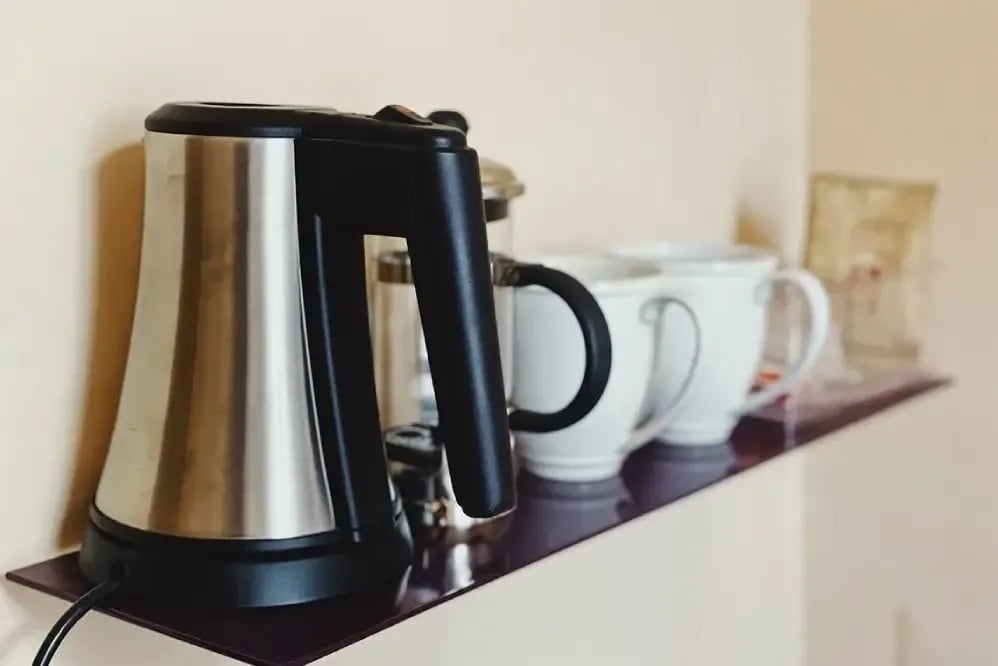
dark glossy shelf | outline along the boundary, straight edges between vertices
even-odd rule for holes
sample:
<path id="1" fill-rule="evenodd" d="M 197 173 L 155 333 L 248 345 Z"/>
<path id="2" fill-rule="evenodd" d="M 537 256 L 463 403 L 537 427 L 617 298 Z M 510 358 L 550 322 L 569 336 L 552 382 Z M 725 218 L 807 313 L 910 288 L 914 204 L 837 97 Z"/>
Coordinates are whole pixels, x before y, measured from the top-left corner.
<path id="1" fill-rule="evenodd" d="M 417 557 L 405 588 L 387 598 L 363 597 L 279 608 L 230 611 L 214 611 L 146 605 L 124 600 L 101 612 L 248 663 L 264 666 L 296 666 L 313 661 L 416 614 L 556 552 L 679 499 L 906 400 L 950 383 L 943 378 L 925 378 L 864 402 L 853 404 L 796 427 L 749 417 L 741 423 L 727 445 L 690 449 L 653 442 L 632 454 L 619 477 L 598 483 L 571 484 L 545 481 L 522 472 L 518 480 L 519 506 L 511 515 L 483 526 L 459 540 L 455 534 L 422 535 L 417 544 Z M 7 573 L 10 580 L 71 602 L 90 588 L 79 572 L 75 552 Z"/>

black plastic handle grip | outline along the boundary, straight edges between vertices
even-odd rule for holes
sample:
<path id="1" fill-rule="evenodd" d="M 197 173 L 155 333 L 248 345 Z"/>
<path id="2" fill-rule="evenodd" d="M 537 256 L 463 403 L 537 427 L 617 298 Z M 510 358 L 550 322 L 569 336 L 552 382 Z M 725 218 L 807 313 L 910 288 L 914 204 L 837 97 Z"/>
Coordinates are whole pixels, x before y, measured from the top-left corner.
<path id="1" fill-rule="evenodd" d="M 490 266 L 477 155 L 472 149 L 424 152 L 425 167 L 417 170 L 416 232 L 406 236 L 442 434 L 455 496 L 465 513 L 473 517 L 492 517 L 515 507 L 515 488 Z"/>
<path id="2" fill-rule="evenodd" d="M 339 527 L 353 530 L 358 539 L 394 524 L 386 460 L 378 415 L 365 289 L 363 235 L 372 234 L 406 238 L 440 419 L 455 496 L 468 516 L 491 518 L 516 506 L 511 452 L 477 154 L 463 145 L 463 135 L 447 128 L 365 120 L 362 140 L 302 138 L 295 142 L 297 205 L 304 315 L 317 427 L 321 438 L 332 503 Z M 347 116 L 344 135 L 355 121 Z"/>
<path id="3" fill-rule="evenodd" d="M 509 416 L 510 429 L 514 431 L 541 433 L 557 431 L 573 425 L 589 414 L 602 397 L 608 382 L 612 363 L 612 349 L 609 328 L 602 309 L 588 289 L 576 279 L 566 273 L 542 265 L 530 264 L 517 264 L 507 279 L 508 283 L 516 287 L 535 285 L 546 288 L 561 298 L 568 306 L 577 320 L 582 333 L 585 352 L 585 366 L 580 386 L 574 398 L 562 409 L 551 413 L 542 413 L 521 409 L 514 410 Z"/>

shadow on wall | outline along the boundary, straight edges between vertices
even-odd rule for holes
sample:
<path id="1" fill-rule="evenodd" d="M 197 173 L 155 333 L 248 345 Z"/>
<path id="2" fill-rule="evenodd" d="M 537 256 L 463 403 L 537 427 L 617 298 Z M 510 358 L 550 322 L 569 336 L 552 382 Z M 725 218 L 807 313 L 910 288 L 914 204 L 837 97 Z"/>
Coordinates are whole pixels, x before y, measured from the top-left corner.
<path id="1" fill-rule="evenodd" d="M 764 247 L 781 254 L 780 239 L 774 235 L 773 225 L 767 225 L 761 217 L 743 206 L 738 212 L 737 224 L 735 232 L 735 243 Z"/>
<path id="2" fill-rule="evenodd" d="M 96 183 L 95 247 L 92 303 L 94 308 L 90 336 L 89 359 L 73 478 L 59 535 L 59 546 L 64 548 L 79 544 L 85 526 L 87 511 L 97 485 L 114 425 L 123 380 L 136 295 L 140 252 L 144 186 L 144 158 L 141 144 L 129 144 L 108 154 L 98 165 Z"/>

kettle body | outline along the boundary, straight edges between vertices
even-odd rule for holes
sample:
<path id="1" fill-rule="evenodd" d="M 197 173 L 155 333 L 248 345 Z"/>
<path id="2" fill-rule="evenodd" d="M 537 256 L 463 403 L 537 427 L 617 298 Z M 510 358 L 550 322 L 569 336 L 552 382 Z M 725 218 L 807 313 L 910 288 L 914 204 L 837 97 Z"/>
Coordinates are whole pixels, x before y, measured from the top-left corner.
<path id="1" fill-rule="evenodd" d="M 132 528 L 183 537 L 221 539 L 283 539 L 332 530 L 336 528 L 320 444 L 312 424 L 305 343 L 302 333 L 298 235 L 296 221 L 293 138 L 209 137 L 149 132 L 144 139 L 147 168 L 140 282 L 124 384 L 106 465 L 95 498 L 95 509 Z"/>
<path id="2" fill-rule="evenodd" d="M 389 476 L 378 413 L 366 300 L 364 237 L 370 234 L 404 237 L 413 256 L 421 313 L 440 324 L 427 332 L 431 371 L 441 402 L 441 424 L 457 442 L 449 453 L 458 460 L 458 497 L 472 513 L 495 516 L 511 509 L 515 501 L 477 158 L 459 131 L 437 125 L 401 107 L 388 107 L 371 116 L 317 108 L 183 102 L 162 107 L 145 120 L 146 187 L 139 283 L 125 378 L 110 447 L 91 510 L 80 558 L 83 573 L 95 582 L 122 575 L 122 590 L 139 596 L 205 606 L 269 606 L 333 597 L 400 580 L 411 563 L 411 541 L 400 499 Z"/>

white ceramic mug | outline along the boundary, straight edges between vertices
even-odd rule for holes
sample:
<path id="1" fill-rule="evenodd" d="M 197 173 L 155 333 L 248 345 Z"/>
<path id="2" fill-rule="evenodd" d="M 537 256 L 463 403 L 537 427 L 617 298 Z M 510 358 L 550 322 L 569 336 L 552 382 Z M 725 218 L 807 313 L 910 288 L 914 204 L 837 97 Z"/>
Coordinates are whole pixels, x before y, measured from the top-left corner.
<path id="1" fill-rule="evenodd" d="M 666 312 L 660 344 L 669 352 L 660 355 L 659 382 L 651 399 L 660 404 L 670 403 L 681 392 L 683 399 L 656 437 L 680 445 L 707 445 L 726 441 L 742 415 L 753 411 L 787 393 L 810 371 L 819 358 L 830 327 L 828 294 L 816 276 L 799 269 L 778 270 L 778 258 L 765 250 L 751 246 L 722 244 L 663 244 L 628 245 L 616 249 L 614 255 L 655 263 L 663 273 L 665 293 L 686 302 L 696 312 L 702 337 L 698 363 L 689 386 L 684 388 L 676 377 L 689 362 L 696 340 L 693 327 L 680 313 Z M 750 394 L 764 351 L 767 315 L 773 284 L 785 283 L 798 289 L 806 305 L 808 338 L 800 356 L 774 384 Z"/>
<path id="2" fill-rule="evenodd" d="M 657 433 L 667 422 L 683 391 L 670 404 L 651 401 L 648 394 L 662 383 L 655 370 L 667 364 L 657 361 L 659 328 L 665 312 L 683 310 L 686 323 L 697 321 L 688 307 L 678 299 L 663 297 L 663 275 L 655 264 L 611 255 L 579 255 L 543 256 L 538 262 L 571 275 L 592 293 L 603 312 L 610 331 L 612 358 L 608 383 L 602 397 L 590 413 L 576 423 L 556 432 L 540 433 L 514 432 L 517 453 L 527 469 L 539 477 L 561 481 L 592 481 L 615 476 L 628 452 Z M 573 397 L 582 376 L 585 356 L 578 324 L 565 303 L 549 292 L 534 286 L 516 290 L 512 404 L 542 411 L 558 410 Z M 690 383 L 697 355 L 686 354 L 676 380 L 679 386 Z"/>

